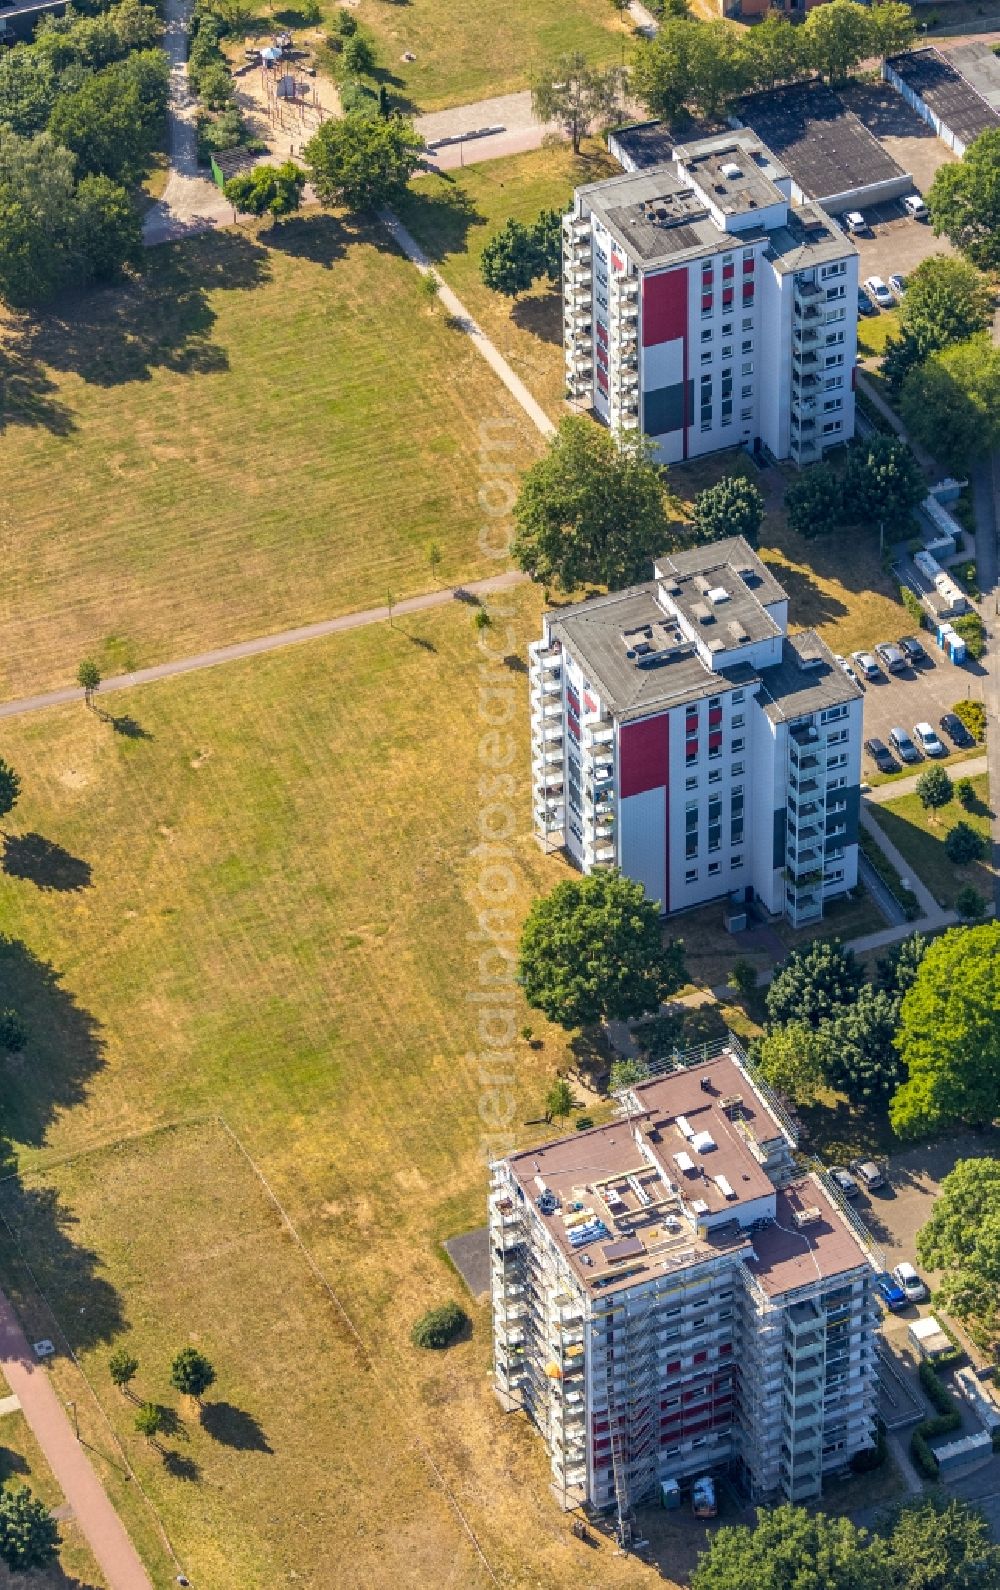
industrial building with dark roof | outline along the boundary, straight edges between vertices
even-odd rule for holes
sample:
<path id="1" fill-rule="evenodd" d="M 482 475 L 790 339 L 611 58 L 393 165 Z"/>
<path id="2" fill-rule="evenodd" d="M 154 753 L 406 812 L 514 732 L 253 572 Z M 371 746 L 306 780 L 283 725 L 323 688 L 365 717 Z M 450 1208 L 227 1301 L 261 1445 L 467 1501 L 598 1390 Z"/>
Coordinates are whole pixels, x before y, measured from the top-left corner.
<path id="1" fill-rule="evenodd" d="M 984 132 L 1000 127 L 1000 63 L 987 46 L 973 44 L 957 49 L 948 56 L 931 47 L 891 57 L 883 65 L 883 77 L 949 147 L 961 156 L 972 141 Z"/>

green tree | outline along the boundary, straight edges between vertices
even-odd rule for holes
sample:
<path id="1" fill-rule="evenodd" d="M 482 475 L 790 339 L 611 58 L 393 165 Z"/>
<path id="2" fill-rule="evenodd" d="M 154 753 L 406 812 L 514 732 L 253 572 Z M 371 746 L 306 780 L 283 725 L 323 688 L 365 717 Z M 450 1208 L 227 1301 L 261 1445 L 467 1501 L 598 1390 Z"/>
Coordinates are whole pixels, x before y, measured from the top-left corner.
<path id="1" fill-rule="evenodd" d="M 612 1061 L 609 1074 L 609 1091 L 613 1094 L 647 1080 L 651 1074 L 648 1062 L 638 1058 L 629 1058 Z"/>
<path id="2" fill-rule="evenodd" d="M 568 1030 L 611 1019 L 626 1020 L 657 1011 L 661 1002 L 682 987 L 686 976 L 681 942 L 664 943 L 657 903 L 646 900 L 642 885 L 614 871 L 603 871 L 580 879 L 565 880 L 531 906 L 520 938 L 518 972 L 528 1004 Z"/>
<path id="3" fill-rule="evenodd" d="M 565 1079 L 559 1077 L 547 1091 L 545 1102 L 546 1120 L 563 1120 L 571 1113 L 574 1107 L 574 1099 L 571 1087 Z"/>
<path id="4" fill-rule="evenodd" d="M 0 1490 L 0 1557 L 12 1573 L 22 1573 L 49 1566 L 55 1561 L 58 1545 L 58 1529 L 48 1507 L 33 1496 L 26 1486 L 17 1486 Z"/>
<path id="5" fill-rule="evenodd" d="M 619 447 L 611 433 L 582 417 L 564 417 L 545 454 L 524 473 L 514 511 L 515 532 L 511 549 L 515 562 L 541 584 L 571 590 L 588 581 L 617 590 L 644 576 L 651 559 L 671 545 L 672 538 L 661 471 L 650 460 L 649 446 L 643 438 L 624 440 Z"/>
<path id="6" fill-rule="evenodd" d="M 689 74 L 688 103 L 693 104 L 705 119 L 715 120 L 732 100 L 750 85 L 749 63 L 743 43 L 745 30 L 724 19 L 699 22 L 693 29 L 689 49 Z"/>
<path id="7" fill-rule="evenodd" d="M 357 19 L 354 13 L 346 7 L 339 7 L 335 21 L 336 29 L 340 36 L 346 38 L 352 37 L 357 33 L 358 27 Z"/>
<path id="8" fill-rule="evenodd" d="M 843 513 L 850 523 L 884 525 L 887 529 L 902 530 L 910 520 L 913 509 L 926 497 L 927 489 L 922 471 L 912 451 L 906 443 L 896 436 L 876 433 L 850 447 L 843 479 Z"/>
<path id="9" fill-rule="evenodd" d="M 343 49 L 342 58 L 344 66 L 349 73 L 362 77 L 371 75 L 375 69 L 376 59 L 374 50 L 370 42 L 358 33 L 347 38 Z"/>
<path id="10" fill-rule="evenodd" d="M 766 1008 L 769 1021 L 775 1025 L 798 1021 L 816 1028 L 824 1020 L 855 1000 L 863 980 L 863 974 L 852 951 L 845 948 L 838 939 L 816 941 L 801 948 L 795 948 L 776 970 L 766 995 Z"/>
<path id="11" fill-rule="evenodd" d="M 305 147 L 303 154 L 318 196 L 324 203 L 342 203 L 352 210 L 371 211 L 389 203 L 403 192 L 420 163 L 425 146 L 422 139 L 402 117 L 375 118 L 353 112 L 339 119 L 331 118 L 323 123 Z"/>
<path id="12" fill-rule="evenodd" d="M 238 173 L 225 184 L 225 196 L 241 213 L 259 216 L 270 214 L 277 219 L 299 209 L 307 175 L 294 161 L 288 160 L 279 165 L 260 164 L 247 171 Z"/>
<path id="13" fill-rule="evenodd" d="M 76 274 L 78 279 L 88 283 L 113 281 L 120 276 L 125 266 L 140 267 L 143 258 L 142 225 L 138 210 L 124 187 L 103 175 L 87 175 L 77 186 L 73 237 L 77 257 Z"/>
<path id="14" fill-rule="evenodd" d="M 411 1330 L 411 1340 L 415 1346 L 426 1349 L 439 1350 L 444 1349 L 460 1336 L 469 1324 L 467 1313 L 456 1302 L 450 1301 L 429 1310 L 416 1321 Z"/>
<path id="15" fill-rule="evenodd" d="M 900 411 L 913 439 L 955 470 L 963 469 L 970 460 L 990 452 L 1000 439 L 1000 353 L 983 334 L 939 350 L 909 372 L 901 386 Z"/>
<path id="16" fill-rule="evenodd" d="M 540 271 L 540 257 L 536 241 L 531 230 L 519 221 L 511 217 L 485 246 L 481 254 L 480 273 L 484 284 L 492 290 L 513 298 L 529 290 Z"/>
<path id="17" fill-rule="evenodd" d="M 756 967 L 747 959 L 743 957 L 738 957 L 730 969 L 727 980 L 727 986 L 732 987 L 742 998 L 748 998 L 756 989 L 758 985 L 758 975 Z"/>
<path id="18" fill-rule="evenodd" d="M 0 1048 L 9 1053 L 20 1053 L 27 1043 L 28 1032 L 19 1015 L 11 1007 L 0 1008 Z"/>
<path id="19" fill-rule="evenodd" d="M 818 6 L 809 13 L 803 28 L 805 53 L 811 65 L 831 82 L 843 81 L 872 50 L 874 41 L 869 8 L 852 0 L 831 0 L 825 4 Z"/>
<path id="20" fill-rule="evenodd" d="M 552 284 L 559 284 L 562 276 L 562 215 L 559 210 L 549 209 L 540 213 L 531 229 L 531 235 L 537 258 L 537 275 L 546 277 Z"/>
<path id="21" fill-rule="evenodd" d="M 877 963 L 878 986 L 890 993 L 902 997 L 912 985 L 929 942 L 923 935 L 917 932 L 889 948 L 885 956 L 880 958 Z"/>
<path id="22" fill-rule="evenodd" d="M 899 588 L 899 597 L 910 619 L 918 628 L 923 627 L 926 616 L 926 612 L 919 598 L 911 587 L 902 584 Z"/>
<path id="23" fill-rule="evenodd" d="M 936 1293 L 943 1307 L 977 1328 L 977 1334 L 993 1338 L 1000 1334 L 1000 1159 L 983 1157 L 960 1160 L 944 1179 L 932 1206 L 929 1219 L 917 1234 L 917 1254 L 921 1264 L 944 1273 Z"/>
<path id="24" fill-rule="evenodd" d="M 966 885 L 958 891 L 955 900 L 955 910 L 961 921 L 969 923 L 981 921 L 985 914 L 986 902 L 980 893 L 971 885 Z"/>
<path id="25" fill-rule="evenodd" d="M 187 1346 L 177 1353 L 171 1364 L 170 1377 L 171 1383 L 177 1391 L 200 1401 L 205 1391 L 216 1381 L 216 1372 L 208 1358 L 193 1346 Z"/>
<path id="26" fill-rule="evenodd" d="M 21 781 L 19 775 L 4 759 L 0 758 L 0 820 L 11 812 L 16 804 L 21 791 Z"/>
<path id="27" fill-rule="evenodd" d="M 109 1374 L 113 1382 L 123 1393 L 128 1394 L 131 1383 L 139 1369 L 139 1360 L 125 1348 L 119 1348 L 114 1351 L 110 1357 L 108 1363 Z"/>
<path id="28" fill-rule="evenodd" d="M 1000 923 L 991 923 L 950 930 L 927 947 L 915 979 L 902 1001 L 896 1044 L 907 1075 L 893 1099 L 889 1115 L 894 1129 L 902 1138 L 928 1135 L 966 1124 L 986 1126 L 1000 1113 Z"/>
<path id="29" fill-rule="evenodd" d="M 43 130 L 47 123 L 57 92 L 57 75 L 49 59 L 26 45 L 20 45 L 0 52 L 0 122 L 22 137 L 29 137 Z"/>
<path id="30" fill-rule="evenodd" d="M 764 515 L 764 499 L 758 487 L 743 475 L 728 475 L 698 493 L 693 501 L 692 520 L 693 537 L 699 545 L 740 534 L 753 546 L 757 545 L 759 531 Z"/>
<path id="31" fill-rule="evenodd" d="M 49 120 L 49 130 L 53 137 L 77 156 L 79 172 L 105 175 L 117 181 L 137 182 L 145 172 L 154 148 L 161 137 L 169 87 L 169 67 L 166 55 L 160 50 L 138 52 L 83 79 L 75 90 L 60 92 Z"/>
<path id="32" fill-rule="evenodd" d="M 812 1104 L 826 1081 L 827 1052 L 820 1035 L 814 1028 L 803 1022 L 791 1021 L 787 1025 L 770 1028 L 755 1044 L 752 1055 L 765 1081 L 798 1105 Z"/>
<path id="33" fill-rule="evenodd" d="M 981 270 L 994 270 L 1000 267 L 1000 128 L 985 131 L 969 145 L 961 161 L 939 166 L 926 198 L 935 235 L 944 234 Z"/>
<path id="34" fill-rule="evenodd" d="M 900 310 L 900 337 L 888 339 L 882 372 L 893 391 L 898 391 L 909 370 L 935 352 L 954 343 L 964 341 L 989 327 L 993 314 L 993 294 L 985 276 L 966 260 L 937 254 L 920 262 L 907 279 L 907 291 Z"/>
<path id="35" fill-rule="evenodd" d="M 27 140 L 0 125 L 0 295 L 10 306 L 21 307 L 43 302 L 62 288 L 72 277 L 74 261 L 73 241 L 75 164 L 73 155 L 45 132 Z"/>
<path id="36" fill-rule="evenodd" d="M 583 53 L 575 52 L 563 56 L 537 73 L 531 83 L 532 112 L 540 121 L 558 124 L 571 140 L 574 153 L 579 153 L 582 139 L 594 125 L 611 117 L 619 104 L 623 83 L 621 71 L 617 68 L 601 69 L 590 65 Z"/>
<path id="37" fill-rule="evenodd" d="M 852 1101 L 860 1100 L 878 1108 L 884 1108 L 901 1080 L 901 1067 L 894 1045 L 899 1015 L 899 996 L 865 982 L 861 987 L 854 1002 L 845 1005 L 822 1024 L 819 1035 L 825 1054 L 824 1068 L 828 1081 L 845 1092 Z"/>
<path id="38" fill-rule="evenodd" d="M 915 36 L 917 23 L 912 9 L 898 0 L 883 0 L 882 4 L 873 5 L 868 12 L 869 38 L 868 46 L 870 53 L 885 58 L 908 50 Z"/>
<path id="39" fill-rule="evenodd" d="M 1000 1548 L 991 1541 L 989 1525 L 980 1511 L 953 1497 L 931 1493 L 901 1506 L 893 1516 L 890 1543 L 893 1576 L 887 1581 L 887 1590 L 1000 1590 Z"/>
<path id="40" fill-rule="evenodd" d="M 977 830 L 963 819 L 954 825 L 945 838 L 945 851 L 949 860 L 958 865 L 962 865 L 981 858 L 985 852 L 986 842 Z"/>
<path id="41" fill-rule="evenodd" d="M 749 87 L 755 90 L 767 90 L 799 78 L 805 69 L 804 35 L 802 29 L 773 9 L 755 26 L 746 30 L 743 42 L 746 75 Z"/>
<path id="42" fill-rule="evenodd" d="M 630 89 L 651 115 L 673 122 L 680 118 L 688 99 L 690 88 L 690 75 L 696 30 L 701 24 L 685 17 L 665 19 L 654 38 L 640 40 L 635 51 L 630 82 Z"/>
<path id="43" fill-rule="evenodd" d="M 90 659 L 85 659 L 79 666 L 77 673 L 77 682 L 84 689 L 86 705 L 90 706 L 94 694 L 101 684 L 101 673 L 97 663 Z"/>
<path id="44" fill-rule="evenodd" d="M 967 811 L 974 810 L 978 803 L 978 799 L 974 784 L 970 778 L 966 777 L 957 780 L 955 784 L 955 796 L 962 808 Z"/>
<path id="45" fill-rule="evenodd" d="M 914 789 L 926 811 L 934 811 L 944 807 L 953 799 L 954 787 L 946 770 L 938 765 L 931 765 L 921 774 Z"/>
<path id="46" fill-rule="evenodd" d="M 769 1590 L 885 1590 L 889 1583 L 890 1557 L 885 1543 L 845 1518 L 834 1518 L 786 1503 L 771 1509 L 760 1509 L 756 1526 L 723 1526 L 712 1537 L 691 1578 L 691 1590 L 747 1590 L 754 1586 Z"/>
<path id="47" fill-rule="evenodd" d="M 134 1426 L 137 1432 L 153 1445 L 156 1445 L 156 1438 L 162 1429 L 164 1422 L 163 1410 L 156 1403 L 148 1402 L 138 1408 L 134 1417 Z"/>
<path id="48" fill-rule="evenodd" d="M 952 622 L 954 630 L 965 642 L 968 655 L 976 661 L 984 655 L 986 648 L 985 628 L 982 617 L 978 612 L 972 611 L 956 618 Z"/>
<path id="49" fill-rule="evenodd" d="M 819 463 L 801 472 L 786 489 L 784 501 L 789 528 L 806 538 L 832 533 L 838 526 L 842 513 L 841 490 L 838 477 L 828 465 Z M 829 4 L 841 3 L 841 0 L 829 0 Z"/>

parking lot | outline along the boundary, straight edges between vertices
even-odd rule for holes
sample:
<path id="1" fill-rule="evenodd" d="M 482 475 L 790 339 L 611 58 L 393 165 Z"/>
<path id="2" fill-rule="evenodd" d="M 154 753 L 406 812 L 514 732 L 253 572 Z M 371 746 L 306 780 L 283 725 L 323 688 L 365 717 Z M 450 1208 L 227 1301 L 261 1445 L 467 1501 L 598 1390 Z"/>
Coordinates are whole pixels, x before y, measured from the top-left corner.
<path id="1" fill-rule="evenodd" d="M 867 682 L 864 705 L 864 735 L 866 740 L 875 737 L 888 744 L 889 729 L 899 725 L 912 735 L 913 725 L 919 721 L 930 721 L 937 730 L 942 713 L 950 711 L 956 701 L 964 698 L 983 699 L 985 673 L 980 664 L 971 661 L 957 667 L 940 652 L 929 635 L 925 632 L 919 637 L 932 662 L 889 677 L 883 669 L 879 680 Z M 899 639 L 896 635 L 874 637 L 878 641 Z M 875 771 L 866 755 L 864 772 Z M 942 734 L 942 739 L 951 751 L 950 743 Z"/>

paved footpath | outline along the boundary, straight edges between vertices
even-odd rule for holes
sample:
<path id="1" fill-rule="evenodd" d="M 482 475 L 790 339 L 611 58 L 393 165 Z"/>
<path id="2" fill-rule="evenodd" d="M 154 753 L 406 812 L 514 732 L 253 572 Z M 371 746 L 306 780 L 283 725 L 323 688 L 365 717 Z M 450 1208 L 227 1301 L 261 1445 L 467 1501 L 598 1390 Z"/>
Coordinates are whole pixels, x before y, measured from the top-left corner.
<path id="1" fill-rule="evenodd" d="M 170 171 L 162 198 L 150 208 L 143 220 L 143 241 L 147 247 L 219 226 L 233 223 L 233 211 L 214 182 L 197 163 L 196 132 L 196 102 L 188 84 L 187 63 L 187 42 L 192 0 L 166 0 L 164 46 L 170 61 L 170 97 L 168 109 L 168 128 Z"/>
<path id="2" fill-rule="evenodd" d="M 0 1291 L 0 1366 L 78 1523 L 111 1590 L 152 1590 L 151 1581 L 70 1423 L 46 1371 L 38 1364 L 7 1297 Z"/>
<path id="3" fill-rule="evenodd" d="M 864 790 L 862 799 L 871 804 L 881 804 L 915 792 L 917 784 L 923 772 L 908 777 L 886 782 Z M 984 754 L 964 761 L 946 765 L 945 770 L 954 781 L 964 778 L 976 777 L 988 771 L 988 756 Z M 937 765 L 929 762 L 922 771 L 926 771 L 928 765 Z"/>
<path id="4" fill-rule="evenodd" d="M 459 587 L 451 587 L 401 600 L 390 607 L 383 606 L 346 614 L 312 624 L 238 642 L 206 652 L 170 661 L 103 680 L 97 694 L 101 696 L 148 683 L 202 670 L 229 662 L 264 654 L 294 645 L 443 606 L 466 595 L 481 597 L 502 592 L 526 581 L 527 576 L 516 569 Z M 0 703 L 0 718 L 14 717 L 84 699 L 84 689 L 74 686 Z"/>

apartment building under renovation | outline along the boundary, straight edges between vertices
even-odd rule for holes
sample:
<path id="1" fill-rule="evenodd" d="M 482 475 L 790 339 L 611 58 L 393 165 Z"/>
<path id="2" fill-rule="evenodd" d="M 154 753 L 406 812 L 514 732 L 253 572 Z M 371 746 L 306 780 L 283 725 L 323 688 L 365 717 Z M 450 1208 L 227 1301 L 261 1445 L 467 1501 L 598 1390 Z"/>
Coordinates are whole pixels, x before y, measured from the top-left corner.
<path id="1" fill-rule="evenodd" d="M 865 1230 L 823 1175 L 802 1171 L 793 1158 L 795 1130 L 733 1039 L 720 1051 L 630 1089 L 619 1121 L 519 1153 L 494 1165 L 489 1199 L 496 1387 L 504 1407 L 524 1409 L 547 1442 L 555 1491 L 565 1506 L 616 1507 L 624 1534 L 633 1503 L 649 1497 L 663 1480 L 729 1472 L 755 1500 L 786 1498 L 797 1502 L 818 1496 L 825 1478 L 873 1443 L 877 1390 L 874 1278 L 882 1263 Z"/>

